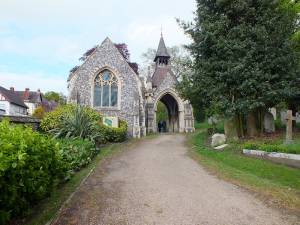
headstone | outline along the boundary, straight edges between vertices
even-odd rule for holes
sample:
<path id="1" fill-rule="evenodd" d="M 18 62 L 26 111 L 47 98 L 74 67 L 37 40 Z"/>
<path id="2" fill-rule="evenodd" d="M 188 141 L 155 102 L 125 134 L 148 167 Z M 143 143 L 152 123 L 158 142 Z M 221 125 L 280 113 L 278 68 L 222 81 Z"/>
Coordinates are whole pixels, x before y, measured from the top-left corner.
<path id="1" fill-rule="evenodd" d="M 273 114 L 273 117 L 276 121 L 277 117 L 277 112 L 276 108 L 272 107 L 273 108 L 269 108 L 269 112 Z"/>
<path id="2" fill-rule="evenodd" d="M 283 111 L 283 109 L 280 113 L 280 119 L 282 124 L 286 125 L 286 124 L 287 120 L 286 122 L 287 115 L 286 111 Z"/>
<path id="3" fill-rule="evenodd" d="M 219 134 L 217 133 L 212 136 L 211 146 L 214 147 L 219 146 L 225 144 L 226 140 L 226 136 L 223 134 Z"/>
<path id="4" fill-rule="evenodd" d="M 266 112 L 264 116 L 264 128 L 265 132 L 270 133 L 275 132 L 275 126 L 273 114 L 269 112 Z"/>
<path id="5" fill-rule="evenodd" d="M 287 110 L 286 119 L 287 123 L 286 121 L 286 141 L 285 141 L 287 144 L 292 142 L 293 140 L 292 127 L 293 129 L 293 120 L 296 120 L 294 116 L 293 118 L 292 111 L 293 110 Z"/>

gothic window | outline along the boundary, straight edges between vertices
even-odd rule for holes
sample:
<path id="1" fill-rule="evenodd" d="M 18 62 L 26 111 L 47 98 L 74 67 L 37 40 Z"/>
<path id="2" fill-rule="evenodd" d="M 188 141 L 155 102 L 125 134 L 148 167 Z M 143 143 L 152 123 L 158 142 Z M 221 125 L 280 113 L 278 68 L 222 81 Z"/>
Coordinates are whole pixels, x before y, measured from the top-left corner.
<path id="1" fill-rule="evenodd" d="M 97 75 L 94 81 L 94 106 L 103 107 L 117 107 L 118 101 L 118 81 L 116 77 L 112 72 L 108 70 L 104 70 Z"/>

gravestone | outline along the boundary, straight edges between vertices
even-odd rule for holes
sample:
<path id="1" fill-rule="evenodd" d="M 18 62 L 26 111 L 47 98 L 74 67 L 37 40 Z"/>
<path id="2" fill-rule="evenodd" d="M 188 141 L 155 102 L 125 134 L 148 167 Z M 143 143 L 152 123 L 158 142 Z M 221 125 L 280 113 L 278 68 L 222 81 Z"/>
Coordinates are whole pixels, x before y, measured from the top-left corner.
<path id="1" fill-rule="evenodd" d="M 293 126 L 293 120 L 297 120 L 296 119 L 292 114 L 292 110 L 287 110 L 286 119 L 287 123 L 286 121 L 286 141 L 285 141 L 287 144 L 292 143 L 293 139 L 293 134 L 292 130 Z"/>
<path id="2" fill-rule="evenodd" d="M 264 128 L 265 132 L 270 133 L 276 132 L 275 131 L 275 126 L 273 114 L 269 112 L 266 112 L 264 116 Z"/>
<path id="3" fill-rule="evenodd" d="M 217 133 L 212 136 L 211 146 L 214 147 L 222 145 L 226 143 L 226 136 L 223 134 L 219 134 Z"/>

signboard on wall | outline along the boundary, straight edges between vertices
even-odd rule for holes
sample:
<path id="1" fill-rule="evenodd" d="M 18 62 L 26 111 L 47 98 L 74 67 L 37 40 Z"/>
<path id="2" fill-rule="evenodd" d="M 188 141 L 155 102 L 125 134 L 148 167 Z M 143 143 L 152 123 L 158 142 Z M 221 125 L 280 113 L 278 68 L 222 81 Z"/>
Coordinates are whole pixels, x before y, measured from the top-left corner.
<path id="1" fill-rule="evenodd" d="M 118 128 L 118 123 L 119 125 L 118 121 L 118 117 L 114 117 L 104 116 L 103 119 L 103 124 L 109 127 Z"/>

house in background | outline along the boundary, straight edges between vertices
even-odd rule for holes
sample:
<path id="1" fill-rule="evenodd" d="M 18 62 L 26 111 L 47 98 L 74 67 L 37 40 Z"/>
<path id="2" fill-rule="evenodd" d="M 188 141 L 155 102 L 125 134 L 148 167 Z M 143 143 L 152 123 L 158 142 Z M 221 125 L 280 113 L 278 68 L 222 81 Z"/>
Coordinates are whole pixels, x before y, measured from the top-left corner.
<path id="1" fill-rule="evenodd" d="M 0 114 L 4 115 L 21 116 L 25 116 L 28 114 L 27 109 L 28 111 L 28 106 L 26 106 L 24 102 L 15 91 L 14 91 L 12 87 L 11 90 L 5 89 L 6 88 L 0 86 Z"/>
<path id="2" fill-rule="evenodd" d="M 42 105 L 43 101 L 44 101 L 43 96 L 39 89 L 36 91 L 30 91 L 30 89 L 28 88 L 26 88 L 25 91 L 15 91 L 16 94 L 23 100 L 25 104 L 28 108 L 28 114 L 31 115 L 32 115 L 35 110 L 38 106 Z M 13 89 L 12 87 L 11 89 Z"/>

